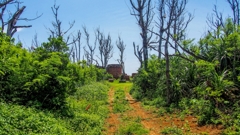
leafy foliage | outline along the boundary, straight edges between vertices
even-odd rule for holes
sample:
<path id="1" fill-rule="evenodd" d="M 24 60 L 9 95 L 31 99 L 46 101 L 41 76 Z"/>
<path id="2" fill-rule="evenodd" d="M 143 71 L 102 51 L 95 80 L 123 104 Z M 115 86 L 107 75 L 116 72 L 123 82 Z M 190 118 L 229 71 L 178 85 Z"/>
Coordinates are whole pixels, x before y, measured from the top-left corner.
<path id="1" fill-rule="evenodd" d="M 104 71 L 93 66 L 87 66 L 85 62 L 73 63 L 69 60 L 67 51 L 68 49 L 67 45 L 63 41 L 61 37 L 55 38 L 49 38 L 49 42 L 44 43 L 33 51 L 29 53 L 26 49 L 22 49 L 19 45 L 15 45 L 5 34 L 1 33 L 0 58 L 0 98 L 7 102 L 17 103 L 23 105 L 30 106 L 34 106 L 37 108 L 56 109 L 54 110 L 64 109 L 66 106 L 66 99 L 69 94 L 73 94 L 76 90 L 76 86 L 81 86 L 89 83 L 93 81 L 100 81 L 104 76 Z"/>
<path id="2" fill-rule="evenodd" d="M 212 123 L 218 124 L 222 124 L 226 127 L 228 127 L 238 133 L 238 123 L 232 119 L 238 119 L 238 115 L 234 115 L 237 111 L 236 107 L 232 106 L 239 106 L 240 74 L 240 55 L 239 51 L 240 31 L 239 26 L 235 26 L 230 19 L 227 19 L 223 27 L 219 27 L 216 31 L 210 32 L 195 45 L 189 40 L 181 42 L 183 45 L 196 54 L 201 57 L 197 58 L 189 55 L 181 54 L 174 56 L 174 55 L 170 57 L 170 85 L 171 93 L 167 93 L 168 89 L 166 85 L 166 67 L 165 59 L 157 59 L 156 56 L 151 56 L 148 62 L 148 71 L 143 69 L 139 69 L 138 75 L 134 78 L 131 93 L 137 99 L 144 101 L 144 104 L 153 104 L 159 107 L 161 106 L 176 107 L 183 110 L 188 110 L 189 114 L 195 114 L 198 118 L 198 122 L 200 125 Z M 170 94 L 172 104 L 166 104 L 168 94 Z M 185 59 L 177 56 L 181 55 L 185 57 Z"/>

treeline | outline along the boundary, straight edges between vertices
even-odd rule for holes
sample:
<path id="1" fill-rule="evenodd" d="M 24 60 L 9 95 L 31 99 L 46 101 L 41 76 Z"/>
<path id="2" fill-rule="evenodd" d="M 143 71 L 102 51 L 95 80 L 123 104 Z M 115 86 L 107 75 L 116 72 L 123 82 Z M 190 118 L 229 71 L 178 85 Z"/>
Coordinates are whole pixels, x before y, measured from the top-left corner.
<path id="1" fill-rule="evenodd" d="M 179 1 L 173 0 L 162 0 L 158 9 L 160 14 L 159 19 L 160 33 L 152 31 L 150 28 L 151 25 L 140 25 L 143 24 L 150 24 L 146 22 L 153 17 L 151 15 L 152 9 L 151 2 L 147 1 L 137 1 L 138 5 L 132 2 L 133 10 L 136 14 L 146 13 L 145 16 L 136 16 L 141 21 L 146 21 L 138 25 L 143 29 L 142 34 L 151 39 L 151 34 L 157 35 L 160 39 L 156 41 L 161 46 L 157 49 L 158 55 L 152 55 L 149 59 L 147 56 L 147 50 L 152 47 L 152 42 L 143 38 L 143 44 L 142 48 L 144 53 L 138 53 L 139 58 L 144 58 L 139 60 L 142 64 L 138 74 L 133 81 L 134 83 L 131 92 L 134 97 L 145 102 L 145 103 L 155 105 L 159 107 L 165 107 L 170 113 L 172 109 L 180 109 L 183 113 L 197 115 L 199 125 L 214 123 L 212 124 L 220 124 L 225 127 L 224 134 L 239 134 L 240 121 L 240 104 L 239 100 L 240 96 L 240 37 L 239 19 L 240 17 L 238 13 L 239 10 L 238 1 L 227 1 L 233 9 L 234 16 L 224 20 L 222 14 L 217 11 L 215 6 L 214 16 L 208 19 L 210 29 L 205 36 L 196 43 L 191 39 L 187 39 L 184 33 L 185 29 L 178 29 L 176 23 L 182 22 L 184 24 L 188 24 L 191 19 L 189 15 L 189 20 L 185 21 L 181 19 L 183 14 L 178 16 L 174 15 L 174 12 L 179 10 L 184 12 L 187 1 L 183 0 Z M 175 52 L 171 55 L 168 48 L 172 48 Z M 172 13 L 173 13 L 166 16 L 162 13 Z M 149 30 L 144 32 L 144 28 Z M 188 25 L 179 25 L 187 27 Z M 160 50 L 163 46 L 163 51 Z"/>

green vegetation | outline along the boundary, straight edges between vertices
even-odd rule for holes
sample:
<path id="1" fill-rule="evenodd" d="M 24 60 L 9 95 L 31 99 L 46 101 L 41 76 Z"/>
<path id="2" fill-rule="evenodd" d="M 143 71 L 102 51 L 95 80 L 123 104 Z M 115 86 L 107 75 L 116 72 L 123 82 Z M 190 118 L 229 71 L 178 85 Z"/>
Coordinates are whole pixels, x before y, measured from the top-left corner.
<path id="1" fill-rule="evenodd" d="M 94 83 L 96 84 L 91 84 L 78 88 L 76 95 L 68 98 L 67 103 L 69 116 L 64 116 L 56 112 L 46 111 L 42 111 L 34 108 L 17 105 L 4 103 L 1 103 L 0 108 L 0 130 L 1 134 L 62 134 L 77 134 L 75 135 L 84 134 L 101 134 L 105 118 L 106 118 L 108 113 L 107 102 L 107 95 L 108 87 L 100 83 Z M 82 95 L 86 93 L 88 95 Z M 96 98 L 100 96 L 102 98 Z"/>
<path id="2" fill-rule="evenodd" d="M 130 92 L 135 98 L 142 101 L 145 106 L 154 106 L 159 107 L 159 114 L 161 115 L 165 113 L 174 112 L 174 110 L 181 110 L 181 115 L 186 114 L 192 114 L 198 117 L 198 125 L 213 124 L 222 124 L 226 129 L 225 134 L 239 134 L 239 104 L 240 76 L 239 47 L 240 31 L 239 27 L 235 27 L 231 20 L 226 20 L 224 26 L 213 32 L 209 32 L 205 37 L 200 40 L 198 44 L 193 44 L 191 40 L 182 41 L 187 49 L 194 51 L 196 55 L 201 56 L 201 59 L 185 54 L 184 55 L 188 60 L 175 56 L 170 57 L 170 87 L 167 87 L 166 78 L 166 63 L 165 59 L 158 59 L 156 55 L 152 55 L 148 62 L 148 71 L 141 68 L 138 74 L 133 81 L 133 86 Z"/>
<path id="3" fill-rule="evenodd" d="M 124 83 L 119 83 L 119 80 L 114 80 L 113 82 L 109 82 L 108 84 L 109 86 L 115 88 L 113 89 L 117 89 L 128 90 L 125 92 L 128 92 L 132 86 L 134 84 L 132 82 L 128 82 L 128 81 Z"/>
<path id="4" fill-rule="evenodd" d="M 162 131 L 160 132 L 164 135 L 183 135 L 183 134 L 182 130 L 176 127 L 168 127 L 166 128 Z"/>
<path id="5" fill-rule="evenodd" d="M 119 85 L 116 83 L 111 84 L 111 85 L 116 87 L 119 89 L 115 89 L 114 97 L 113 112 L 116 113 L 121 113 L 121 123 L 119 128 L 116 134 L 119 135 L 128 134 L 143 135 L 147 135 L 149 131 L 142 126 L 141 122 L 141 118 L 139 117 L 134 117 L 128 116 L 128 115 L 127 111 L 130 110 L 129 102 L 127 101 L 125 93 L 128 92 L 129 88 L 130 85 L 131 87 L 131 83 Z M 124 86 L 124 90 L 123 88 Z M 123 113 L 124 112 L 126 113 Z"/>
<path id="6" fill-rule="evenodd" d="M 114 97 L 113 112 L 115 113 L 119 113 L 124 112 L 129 108 L 128 105 L 128 101 L 126 99 L 125 95 L 125 91 L 122 89 L 117 89 L 116 91 L 115 89 Z"/>
<path id="7" fill-rule="evenodd" d="M 117 133 L 117 135 L 133 134 L 136 135 L 148 135 L 149 131 L 148 133 L 148 130 L 144 129 L 142 125 L 140 125 L 142 124 L 137 122 L 131 121 L 130 120 L 132 119 L 128 119 L 128 121 L 124 121 L 124 124 L 121 125 Z"/>
<path id="8" fill-rule="evenodd" d="M 93 61 L 93 50 L 89 59 L 81 61 L 80 58 L 75 63 L 75 57 L 73 57 L 66 42 L 60 34 L 55 37 L 54 34 L 48 38 L 48 41 L 31 50 L 23 49 L 21 43 L 14 43 L 14 39 L 9 37 L 4 33 L 0 31 L 0 134 L 81 134 L 102 134 L 104 122 L 108 115 L 108 86 L 115 88 L 113 107 L 113 113 L 125 113 L 129 108 L 125 93 L 129 92 L 138 100 L 142 101 L 145 108 L 152 109 L 152 105 L 158 108 L 156 111 L 160 116 L 178 111 L 181 118 L 185 115 L 193 115 L 197 117 L 199 125 L 213 124 L 223 126 L 224 130 L 222 134 L 240 134 L 240 36 L 240 28 L 238 24 L 229 18 L 219 26 L 209 32 L 201 39 L 197 43 L 193 43 L 193 39 L 185 39 L 181 41 L 175 41 L 179 35 L 174 34 L 169 42 L 169 33 L 167 33 L 165 58 L 161 58 L 157 56 L 153 55 L 148 59 L 148 43 L 143 42 L 144 46 L 143 51 L 137 49 L 140 62 L 143 64 L 138 73 L 134 78 L 133 82 L 119 83 L 124 81 L 115 80 L 111 83 L 102 82 L 112 76 L 107 74 L 105 70 L 92 65 Z M 128 116 L 121 119 L 121 125 L 116 134 L 132 134 L 141 135 L 148 134 L 147 130 L 142 127 L 140 117 L 134 118 Z M 177 127 L 167 127 L 160 133 L 165 134 L 183 134 L 184 130 Z M 176 42 L 181 49 L 176 51 L 174 55 L 168 55 L 168 47 L 171 42 Z M 147 33 L 141 33 L 141 37 L 146 37 Z M 111 43 L 106 41 L 98 39 L 99 42 Z M 85 29 L 88 44 L 88 34 Z M 142 61 L 142 52 L 144 55 L 144 61 Z M 79 38 L 79 50 L 80 48 L 80 36 Z M 120 64 L 124 65 L 122 59 Z M 190 128 L 187 124 L 185 128 Z"/>
<path id="9" fill-rule="evenodd" d="M 86 85 L 85 86 L 78 88 L 76 94 L 68 98 L 68 105 L 70 109 L 70 112 L 73 112 L 73 117 L 71 118 L 66 119 L 69 123 L 72 130 L 77 133 L 86 134 L 100 134 L 102 131 L 103 126 L 106 116 L 107 118 L 108 112 L 108 97 L 107 93 L 109 88 L 107 86 L 100 83 L 96 83 L 92 84 Z"/>
<path id="10" fill-rule="evenodd" d="M 0 33 L 0 99 L 1 103 L 0 110 L 0 133 L 3 134 L 83 134 L 101 134 L 105 118 L 106 118 L 108 113 L 107 102 L 107 92 L 109 88 L 105 85 L 97 82 L 103 80 L 107 74 L 105 74 L 103 69 L 99 69 L 92 65 L 87 65 L 85 61 L 81 61 L 74 63 L 70 61 L 67 53 L 68 47 L 61 37 L 55 38 L 49 38 L 47 42 L 36 48 L 30 52 L 25 49 L 21 48 L 21 44 L 14 44 L 14 40 L 10 38 L 3 33 Z"/>

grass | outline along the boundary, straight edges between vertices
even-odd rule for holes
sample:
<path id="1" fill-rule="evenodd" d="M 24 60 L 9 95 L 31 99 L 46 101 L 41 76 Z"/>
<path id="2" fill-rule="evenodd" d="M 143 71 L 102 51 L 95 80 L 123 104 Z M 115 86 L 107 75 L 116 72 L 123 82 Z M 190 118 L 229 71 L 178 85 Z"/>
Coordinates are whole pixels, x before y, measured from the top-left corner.
<path id="1" fill-rule="evenodd" d="M 122 89 L 119 89 L 115 90 L 114 96 L 113 107 L 113 112 L 116 113 L 120 113 L 124 112 L 129 109 L 128 101 L 126 100 L 125 95 L 125 91 Z"/>
<path id="2" fill-rule="evenodd" d="M 100 83 L 94 83 L 78 88 L 77 92 L 72 96 L 67 98 L 68 108 L 69 109 L 65 110 L 68 115 L 63 115 L 58 112 L 54 112 L 39 110 L 33 108 L 0 102 L 0 134 L 9 134 L 7 135 L 24 134 L 34 135 L 41 134 L 52 135 L 57 134 L 76 135 L 87 134 L 91 135 L 96 134 L 101 134 L 103 129 L 104 122 L 109 112 L 107 98 L 108 100 L 108 91 L 109 87 Z"/>
<path id="3" fill-rule="evenodd" d="M 127 134 L 131 135 L 133 134 L 136 135 L 148 135 L 149 131 L 142 126 L 141 122 L 141 118 L 139 117 L 132 117 L 125 115 L 124 115 L 121 120 L 122 121 L 120 126 L 116 134 L 117 135 L 129 135 Z"/>
<path id="4" fill-rule="evenodd" d="M 141 123 L 129 121 L 127 122 L 126 122 L 120 126 L 119 131 L 118 129 L 117 135 L 148 135 L 149 131 L 148 133 L 148 130 L 144 129 L 142 125 L 141 124 Z"/>
<path id="5" fill-rule="evenodd" d="M 132 87 L 132 82 L 121 83 L 120 84 L 118 80 L 114 80 L 114 82 L 108 82 L 108 85 L 114 89 L 115 90 L 114 93 L 113 112 L 116 113 L 121 113 L 121 123 L 117 132 L 116 131 L 116 135 L 128 135 L 132 134 L 137 135 L 146 135 L 148 134 L 148 130 L 145 129 L 141 124 L 141 118 L 139 117 L 133 117 L 127 116 L 127 111 L 131 109 L 127 100 L 126 99 L 126 93 L 128 93 L 129 92 L 131 87 Z"/>
<path id="6" fill-rule="evenodd" d="M 160 132 L 164 135 L 183 135 L 183 131 L 177 127 L 165 127 L 167 128 L 163 128 L 165 129 Z"/>
<path id="7" fill-rule="evenodd" d="M 2 103 L 0 103 L 0 133 L 3 134 L 13 135 L 16 134 L 58 134 L 56 133 L 63 134 L 73 134 L 73 132 L 69 129 L 68 128 L 66 121 L 65 121 L 60 118 L 56 118 L 53 114 L 49 112 L 45 112 L 31 108 L 27 108 L 23 106 L 10 104 Z"/>
<path id="8" fill-rule="evenodd" d="M 124 92 L 129 92 L 131 87 L 132 87 L 133 82 L 132 84 L 132 82 L 128 82 L 128 81 L 125 83 L 119 83 L 119 80 L 114 80 L 113 82 L 109 82 L 107 83 L 108 85 L 116 90 L 118 89 L 122 89 L 126 91 Z"/>

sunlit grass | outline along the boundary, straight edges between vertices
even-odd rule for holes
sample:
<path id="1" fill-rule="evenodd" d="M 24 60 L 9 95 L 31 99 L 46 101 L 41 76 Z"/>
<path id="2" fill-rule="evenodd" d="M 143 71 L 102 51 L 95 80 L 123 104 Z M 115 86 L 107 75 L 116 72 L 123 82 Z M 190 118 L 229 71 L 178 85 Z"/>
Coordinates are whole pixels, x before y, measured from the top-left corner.
<path id="1" fill-rule="evenodd" d="M 129 92 L 129 91 L 131 88 L 133 83 L 128 81 L 125 83 L 119 83 L 119 80 L 114 80 L 114 82 L 108 82 L 108 85 L 114 89 L 116 90 L 117 89 L 122 89 L 126 91 L 124 92 Z"/>
<path id="2" fill-rule="evenodd" d="M 32 107 L 28 107 L 0 102 L 0 134 L 6 135 L 21 134 L 27 134 L 31 135 L 36 134 L 49 134 L 53 135 L 57 134 L 66 135 L 79 135 L 84 134 L 90 135 L 101 134 L 103 129 L 103 125 L 105 124 L 105 120 L 109 112 L 108 108 L 107 95 L 109 89 L 106 85 L 99 83 L 92 83 L 79 88 L 74 95 L 67 98 L 67 106 L 66 110 L 61 110 L 64 112 L 59 112 L 38 110 Z M 63 115 L 63 113 L 68 113 L 68 115 Z"/>

